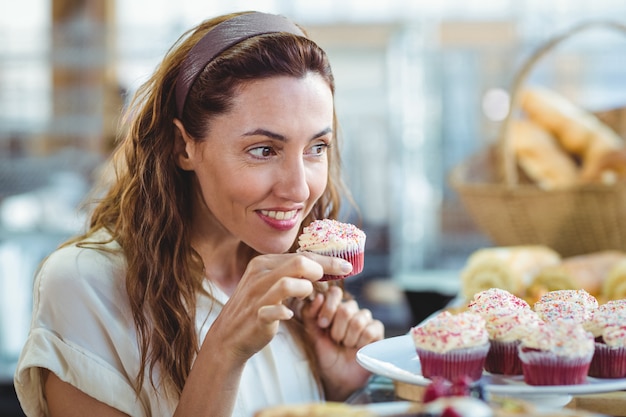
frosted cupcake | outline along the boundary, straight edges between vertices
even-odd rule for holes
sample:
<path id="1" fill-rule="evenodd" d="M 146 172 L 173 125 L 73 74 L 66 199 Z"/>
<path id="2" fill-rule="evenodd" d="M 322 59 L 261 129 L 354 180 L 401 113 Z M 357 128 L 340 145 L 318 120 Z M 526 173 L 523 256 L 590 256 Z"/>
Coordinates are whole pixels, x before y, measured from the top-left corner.
<path id="1" fill-rule="evenodd" d="M 480 315 L 470 312 L 465 312 L 454 315 L 447 311 L 443 311 L 432 318 L 422 325 L 412 328 L 410 332 L 421 364 L 422 375 L 427 378 L 441 377 L 451 381 L 467 375 L 473 381 L 481 378 L 486 356 L 489 350 L 489 341 L 484 319 Z"/>
<path id="2" fill-rule="evenodd" d="M 526 301 L 504 289 L 495 288 L 492 288 L 476 293 L 468 305 L 468 310 L 481 315 L 503 308 L 510 309 L 530 309 L 529 305 Z"/>
<path id="3" fill-rule="evenodd" d="M 590 331 L 595 338 L 595 351 L 590 366 L 588 374 L 593 377 L 604 378 L 626 378 L 626 300 L 613 300 L 601 305 L 594 311 L 591 319 L 584 324 L 585 329 Z"/>
<path id="4" fill-rule="evenodd" d="M 303 229 L 303 233 L 299 237 L 298 241 L 299 245 L 298 251 L 307 251 L 329 256 L 338 257 L 344 259 L 352 264 L 352 271 L 345 275 L 324 275 L 320 281 L 342 279 L 362 272 L 364 264 L 364 249 L 366 237 L 365 233 L 352 224 L 344 223 L 330 219 L 324 219 L 314 221 Z"/>
<path id="5" fill-rule="evenodd" d="M 500 308 L 490 310 L 482 315 L 486 322 L 486 328 L 489 334 L 490 348 L 485 363 L 485 370 L 493 374 L 514 375 L 522 375 L 522 365 L 519 355 L 518 349 L 521 338 L 527 334 L 536 330 L 543 322 L 536 313 L 529 308 L 525 309 Z"/>
<path id="6" fill-rule="evenodd" d="M 582 324 L 590 320 L 594 311 L 598 308 L 598 302 L 596 298 L 584 290 L 558 290 L 549 292 L 543 295 L 534 305 L 534 309 L 543 321 L 550 322 L 562 319 L 570 319 Z"/>
<path id="7" fill-rule="evenodd" d="M 528 385 L 575 385 L 585 383 L 592 357 L 594 353 L 594 340 L 593 335 L 585 330 L 581 324 L 571 319 L 561 319 L 541 325 L 521 338 L 519 349 L 519 356 L 522 363 L 524 380 Z"/>

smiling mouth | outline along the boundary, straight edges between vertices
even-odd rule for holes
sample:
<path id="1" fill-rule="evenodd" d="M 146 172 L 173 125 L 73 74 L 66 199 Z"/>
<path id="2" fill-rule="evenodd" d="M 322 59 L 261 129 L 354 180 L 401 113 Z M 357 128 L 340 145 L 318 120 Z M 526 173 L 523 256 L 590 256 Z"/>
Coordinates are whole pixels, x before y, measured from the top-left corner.
<path id="1" fill-rule="evenodd" d="M 293 219 L 296 215 L 298 211 L 298 210 L 283 211 L 267 210 L 260 210 L 261 214 L 270 218 L 278 220 L 289 220 Z"/>

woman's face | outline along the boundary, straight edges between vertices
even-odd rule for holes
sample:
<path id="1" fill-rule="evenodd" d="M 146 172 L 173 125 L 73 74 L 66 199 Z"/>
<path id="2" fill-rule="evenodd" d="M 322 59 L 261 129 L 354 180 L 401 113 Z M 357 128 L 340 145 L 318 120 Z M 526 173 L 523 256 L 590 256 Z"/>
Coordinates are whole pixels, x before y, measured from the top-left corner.
<path id="1" fill-rule="evenodd" d="M 333 142 L 333 98 L 330 88 L 321 76 L 311 73 L 304 78 L 274 77 L 245 84 L 238 92 L 231 110 L 211 120 L 208 136 L 199 142 L 186 141 L 187 165 L 183 168 L 195 171 L 204 201 L 201 223 L 208 219 L 217 223 L 226 234 L 262 253 L 281 253 L 287 251 L 294 242 L 302 221 L 325 190 L 328 170 L 328 146 Z"/>

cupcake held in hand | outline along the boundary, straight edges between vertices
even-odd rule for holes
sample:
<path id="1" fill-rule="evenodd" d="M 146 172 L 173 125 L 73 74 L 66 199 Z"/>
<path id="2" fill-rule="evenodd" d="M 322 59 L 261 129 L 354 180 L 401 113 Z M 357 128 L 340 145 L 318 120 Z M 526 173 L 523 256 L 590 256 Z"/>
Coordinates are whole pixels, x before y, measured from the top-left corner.
<path id="1" fill-rule="evenodd" d="M 336 257 L 344 259 L 352 264 L 352 271 L 345 275 L 324 275 L 320 281 L 324 281 L 342 279 L 362 272 L 364 264 L 364 249 L 366 237 L 365 233 L 352 224 L 344 223 L 330 219 L 323 219 L 314 221 L 304 228 L 298 240 L 299 246 L 298 251 L 302 252 L 306 251 L 324 255 Z"/>
<path id="2" fill-rule="evenodd" d="M 486 356 L 489 350 L 489 341 L 484 319 L 476 313 L 468 312 L 453 314 L 447 311 L 443 311 L 422 325 L 412 328 L 410 332 L 420 361 L 423 376 L 427 378 L 441 377 L 451 381 L 466 376 L 473 380 L 477 380 L 481 378 Z"/>

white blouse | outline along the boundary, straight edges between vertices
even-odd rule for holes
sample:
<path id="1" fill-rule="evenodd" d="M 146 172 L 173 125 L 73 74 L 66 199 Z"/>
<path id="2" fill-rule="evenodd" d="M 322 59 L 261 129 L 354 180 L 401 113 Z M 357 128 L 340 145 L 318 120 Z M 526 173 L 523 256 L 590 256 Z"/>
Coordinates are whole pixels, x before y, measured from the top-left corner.
<path id="1" fill-rule="evenodd" d="M 139 350 L 133 321 L 124 284 L 125 264 L 122 254 L 71 246 L 57 250 L 45 261 L 34 282 L 33 314 L 30 332 L 20 356 L 15 376 L 15 389 L 24 412 L 30 417 L 47 416 L 46 408 L 39 368 L 49 369 L 59 377 L 92 397 L 134 417 L 145 416 L 172 416 L 178 402 L 154 391 L 147 377 L 138 396 L 132 387 L 139 367 Z M 259 409 L 272 405 L 322 401 L 322 393 L 312 374 L 304 354 L 285 327 L 281 325 L 276 336 L 266 347 L 249 359 L 243 373 L 233 415 L 239 417 L 250 417 Z M 209 281 L 205 281 L 206 289 L 215 299 L 199 294 L 196 315 L 196 326 L 201 342 L 229 297 Z"/>

